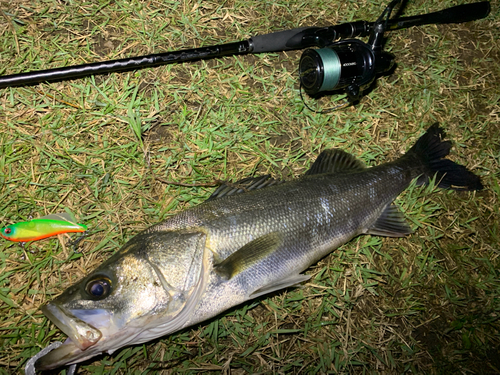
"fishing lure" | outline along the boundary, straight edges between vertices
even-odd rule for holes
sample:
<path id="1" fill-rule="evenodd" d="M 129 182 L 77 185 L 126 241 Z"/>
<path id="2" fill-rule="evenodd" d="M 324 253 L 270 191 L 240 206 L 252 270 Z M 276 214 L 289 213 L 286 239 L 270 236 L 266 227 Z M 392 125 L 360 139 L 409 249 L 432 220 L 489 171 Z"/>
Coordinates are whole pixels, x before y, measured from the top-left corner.
<path id="1" fill-rule="evenodd" d="M 25 242 L 38 240 L 64 233 L 85 232 L 87 231 L 87 226 L 76 223 L 76 220 L 74 216 L 68 213 L 59 213 L 57 214 L 52 214 L 25 222 L 21 222 L 9 225 L 0 230 L 0 235 L 7 240 L 17 242 Z"/>

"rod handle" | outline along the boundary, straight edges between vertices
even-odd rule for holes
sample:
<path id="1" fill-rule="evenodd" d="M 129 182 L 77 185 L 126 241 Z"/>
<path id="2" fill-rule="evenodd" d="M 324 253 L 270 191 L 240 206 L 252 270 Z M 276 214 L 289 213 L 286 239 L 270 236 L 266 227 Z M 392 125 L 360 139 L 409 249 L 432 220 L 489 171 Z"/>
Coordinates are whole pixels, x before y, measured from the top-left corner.
<path id="1" fill-rule="evenodd" d="M 491 8 L 489 0 L 480 2 L 459 5 L 421 16 L 425 19 L 425 24 L 439 24 L 460 23 L 472 21 L 484 18 L 489 14 Z"/>
<path id="2" fill-rule="evenodd" d="M 273 52 L 290 50 L 295 49 L 301 49 L 310 46 L 308 39 L 304 40 L 304 36 L 312 33 L 319 28 L 315 27 L 303 27 L 281 31 L 263 35 L 259 35 L 251 37 L 249 40 L 251 47 L 251 52 L 256 53 Z"/>

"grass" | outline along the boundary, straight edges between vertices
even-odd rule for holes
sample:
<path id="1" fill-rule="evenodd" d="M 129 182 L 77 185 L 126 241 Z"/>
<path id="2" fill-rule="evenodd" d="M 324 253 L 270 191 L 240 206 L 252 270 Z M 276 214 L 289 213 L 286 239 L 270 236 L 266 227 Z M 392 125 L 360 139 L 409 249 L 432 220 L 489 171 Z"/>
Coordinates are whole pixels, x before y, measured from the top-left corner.
<path id="1" fill-rule="evenodd" d="M 492 12 L 486 20 L 454 25 L 432 25 L 389 33 L 387 48 L 397 56 L 397 70 L 383 79 L 356 106 L 326 115 L 309 111 L 299 97 L 297 71 L 301 51 L 233 57 L 0 90 L 0 220 L 4 225 L 69 209 L 93 232 L 83 243 L 82 253 L 74 254 L 63 237 L 30 243 L 24 248 L 4 240 L 0 245 L 0 374 L 20 373 L 28 359 L 48 344 L 66 337 L 41 314 L 40 307 L 102 262 L 139 231 L 186 208 L 201 203 L 210 195 L 212 187 L 166 184 L 161 180 L 197 185 L 267 173 L 286 180 L 300 176 L 323 148 L 340 147 L 373 166 L 401 155 L 431 123 L 440 122 L 454 143 L 451 157 L 480 174 L 487 189 L 477 193 L 456 193 L 412 186 L 397 199 L 416 233 L 400 240 L 361 235 L 307 270 L 313 279 L 302 287 L 280 292 L 233 309 L 205 323 L 152 342 L 123 349 L 78 367 L 81 374 L 226 373 L 498 373 L 500 369 L 500 298 L 499 265 L 500 209 L 499 32 L 498 1 L 492 1 Z M 133 1 L 94 2 L 20 1 L 1 2 L 0 75 L 246 39 L 251 36 L 305 25 L 322 25 L 362 19 L 375 20 L 382 10 L 380 2 L 368 1 L 214 2 L 191 1 L 175 2 Z M 438 10 L 457 4 L 448 0 L 432 6 L 419 0 L 408 2 L 406 16 Z M 310 105 L 326 108 L 333 104 L 327 97 L 317 104 L 306 97 Z"/>

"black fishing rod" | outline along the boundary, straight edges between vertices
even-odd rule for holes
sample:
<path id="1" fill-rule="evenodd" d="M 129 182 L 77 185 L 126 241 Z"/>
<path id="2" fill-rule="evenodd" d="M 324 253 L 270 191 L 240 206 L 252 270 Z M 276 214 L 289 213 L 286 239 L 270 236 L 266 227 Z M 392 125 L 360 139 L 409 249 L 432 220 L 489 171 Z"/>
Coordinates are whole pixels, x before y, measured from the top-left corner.
<path id="1" fill-rule="evenodd" d="M 49 81 L 56 81 L 114 72 L 130 70 L 169 64 L 228 56 L 303 49 L 311 47 L 327 48 L 331 51 L 312 56 L 313 52 L 306 51 L 308 55 L 302 57 L 299 72 L 301 76 L 301 83 L 306 93 L 313 95 L 319 92 L 345 89 L 349 97 L 353 100 L 359 96 L 360 89 L 374 79 L 374 75 L 387 70 L 392 65 L 394 58 L 390 53 L 380 54 L 383 32 L 387 30 L 397 30 L 419 25 L 435 24 L 460 23 L 484 18 L 489 14 L 490 6 L 488 1 L 461 5 L 428 14 L 394 19 L 389 19 L 392 8 L 402 0 L 393 0 L 376 22 L 356 21 L 328 27 L 304 27 L 256 36 L 244 41 L 156 54 L 65 67 L 10 75 L 0 76 L 0 88 L 28 85 Z M 370 36 L 370 40 L 367 44 L 355 39 L 345 39 Z M 326 86 L 317 82 L 323 74 L 329 82 Z M 339 78 L 336 84 L 333 79 L 327 68 L 333 71 L 333 78 Z M 352 67 L 346 70 L 343 65 Z"/>

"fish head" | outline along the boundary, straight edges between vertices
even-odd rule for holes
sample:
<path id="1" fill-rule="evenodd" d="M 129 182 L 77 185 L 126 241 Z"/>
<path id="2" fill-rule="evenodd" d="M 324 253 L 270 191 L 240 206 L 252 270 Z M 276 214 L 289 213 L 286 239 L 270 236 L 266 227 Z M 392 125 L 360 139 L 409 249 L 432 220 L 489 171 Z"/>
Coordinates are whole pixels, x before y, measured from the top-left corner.
<path id="1" fill-rule="evenodd" d="M 203 262 L 205 243 L 205 234 L 198 232 L 145 232 L 134 237 L 108 260 L 81 280 L 67 289 L 59 296 L 42 307 L 43 313 L 60 329 L 69 337 L 64 344 L 39 359 L 35 365 L 38 370 L 45 370 L 80 362 L 105 352 L 110 354 L 120 347 L 141 343 L 181 329 L 187 320 L 204 288 L 203 277 Z"/>

